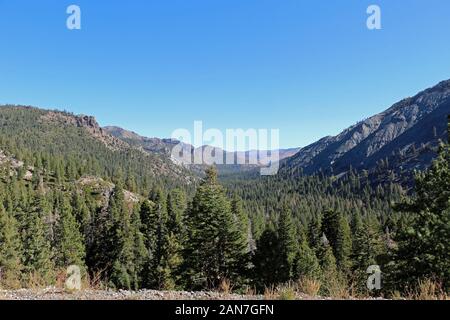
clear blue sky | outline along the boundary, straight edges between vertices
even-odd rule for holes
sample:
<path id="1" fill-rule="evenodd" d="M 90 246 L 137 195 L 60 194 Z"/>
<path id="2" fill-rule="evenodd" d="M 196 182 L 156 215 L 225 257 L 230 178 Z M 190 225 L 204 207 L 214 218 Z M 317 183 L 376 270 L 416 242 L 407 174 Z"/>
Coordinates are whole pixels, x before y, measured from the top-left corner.
<path id="1" fill-rule="evenodd" d="M 127 1 L 57 0 L 0 0 L 0 103 L 24 104 L 94 115 L 102 125 L 118 125 L 147 136 L 169 137 L 175 128 L 192 128 L 194 120 L 202 120 L 207 128 L 279 128 L 282 147 L 304 146 L 326 135 L 337 134 L 340 130 L 388 107 L 398 100 L 450 77 L 450 1 L 446 0 L 309 0 L 131 0 Z M 369 31 L 366 27 L 366 9 L 369 4 L 378 4 L 382 10 L 382 31 Z M 80 5 L 82 12 L 82 31 L 69 31 L 66 27 L 66 7 L 71 4 Z"/>

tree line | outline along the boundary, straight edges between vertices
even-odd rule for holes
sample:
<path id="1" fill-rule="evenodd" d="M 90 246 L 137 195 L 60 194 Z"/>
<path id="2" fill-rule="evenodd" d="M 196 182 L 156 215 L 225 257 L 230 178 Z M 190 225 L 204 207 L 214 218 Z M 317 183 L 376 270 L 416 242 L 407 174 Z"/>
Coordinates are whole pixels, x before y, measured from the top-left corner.
<path id="1" fill-rule="evenodd" d="M 182 188 L 166 189 L 156 187 L 136 201 L 126 199 L 125 183 L 117 177 L 103 204 L 98 194 L 81 189 L 74 183 L 64 183 L 57 188 L 49 186 L 43 178 L 28 181 L 8 172 L 0 184 L 0 282 L 3 287 L 18 287 L 31 283 L 46 285 L 54 283 L 60 271 L 74 264 L 80 266 L 85 277 L 99 276 L 107 286 L 126 289 L 203 290 L 216 289 L 228 281 L 237 292 L 252 288 L 261 293 L 267 287 L 304 279 L 314 279 L 321 283 L 320 294 L 329 295 L 342 288 L 351 288 L 353 293 L 369 294 L 366 284 L 368 265 L 380 265 L 383 272 L 383 290 L 409 290 L 425 279 L 435 279 L 447 292 L 449 287 L 450 183 L 450 155 L 448 146 L 443 146 L 440 154 L 430 169 L 417 175 L 415 196 L 399 201 L 394 208 L 399 218 L 389 222 L 383 222 L 375 215 L 368 214 L 362 215 L 360 210 L 354 210 L 349 214 L 330 208 L 314 216 L 306 223 L 298 222 L 287 201 L 282 201 L 276 216 L 267 217 L 257 231 L 242 199 L 234 193 L 233 197 L 219 182 L 215 168 L 209 168 L 191 199 Z"/>

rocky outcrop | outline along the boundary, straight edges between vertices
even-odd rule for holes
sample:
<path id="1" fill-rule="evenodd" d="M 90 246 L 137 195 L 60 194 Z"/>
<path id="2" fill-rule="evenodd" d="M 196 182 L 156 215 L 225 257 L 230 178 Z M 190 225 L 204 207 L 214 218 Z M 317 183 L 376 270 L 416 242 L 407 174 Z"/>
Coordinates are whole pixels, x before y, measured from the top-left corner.
<path id="1" fill-rule="evenodd" d="M 74 115 L 66 113 L 54 111 L 49 111 L 42 116 L 41 120 L 49 122 L 53 122 L 59 125 L 66 125 L 74 126 L 85 129 L 91 136 L 102 142 L 109 148 L 112 150 L 124 150 L 130 147 L 121 140 L 114 137 L 107 132 L 101 127 L 93 116 L 81 115 Z"/>

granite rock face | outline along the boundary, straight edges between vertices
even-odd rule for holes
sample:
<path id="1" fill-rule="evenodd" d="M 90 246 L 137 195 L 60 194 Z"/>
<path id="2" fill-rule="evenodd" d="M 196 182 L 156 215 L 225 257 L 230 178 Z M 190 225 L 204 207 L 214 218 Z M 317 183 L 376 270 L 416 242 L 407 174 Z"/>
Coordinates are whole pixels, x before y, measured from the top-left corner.
<path id="1" fill-rule="evenodd" d="M 330 174 L 338 175 L 347 172 L 350 168 L 360 170 L 372 170 L 383 161 L 398 170 L 422 169 L 430 164 L 433 158 L 440 140 L 444 142 L 447 138 L 447 117 L 450 113 L 450 80 L 447 80 L 410 98 L 405 99 L 395 104 L 385 111 L 360 122 L 334 137 L 326 137 L 302 149 L 294 156 L 286 160 L 283 164 L 284 169 L 301 168 L 305 174 L 310 174 L 320 171 Z"/>

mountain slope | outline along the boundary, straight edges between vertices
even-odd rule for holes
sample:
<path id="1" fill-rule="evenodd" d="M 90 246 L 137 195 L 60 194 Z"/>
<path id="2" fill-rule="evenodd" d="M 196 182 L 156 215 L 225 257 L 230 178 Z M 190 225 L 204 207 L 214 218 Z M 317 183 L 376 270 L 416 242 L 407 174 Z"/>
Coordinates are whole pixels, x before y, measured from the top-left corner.
<path id="1" fill-rule="evenodd" d="M 134 132 L 115 126 L 107 126 L 102 128 L 111 135 L 134 146 L 140 147 L 144 150 L 151 153 L 156 153 L 170 157 L 170 154 L 173 147 L 180 143 L 179 141 L 171 139 L 150 138 L 141 136 Z M 263 166 L 268 164 L 268 157 L 266 156 L 258 155 L 258 150 L 255 150 L 243 152 L 239 151 L 235 152 L 227 152 L 219 148 L 214 148 L 215 152 L 221 151 L 224 155 L 224 159 L 231 153 L 233 158 L 241 163 L 253 163 L 257 162 Z M 233 165 L 221 166 L 217 166 L 223 173 L 233 171 L 246 170 L 256 167 L 253 165 Z M 296 154 L 301 148 L 292 148 L 290 149 L 282 149 L 278 150 L 280 160 L 288 158 Z M 191 145 L 185 144 L 184 147 L 187 150 L 191 150 L 192 155 L 197 151 L 203 150 L 208 146 L 203 146 L 199 148 L 195 148 Z M 192 168 L 195 166 L 189 166 Z"/>
<path id="2" fill-rule="evenodd" d="M 283 163 L 283 170 L 288 171 L 301 168 L 305 174 L 310 174 L 320 171 L 337 175 L 346 172 L 351 168 L 359 170 L 373 170 L 383 162 L 396 171 L 418 169 L 422 169 L 428 166 L 435 153 L 435 148 L 441 140 L 447 140 L 447 116 L 450 112 L 450 79 L 422 92 L 411 98 L 404 99 L 385 111 L 367 119 L 345 130 L 335 137 L 326 137 L 302 149 L 295 155 Z"/>
<path id="3" fill-rule="evenodd" d="M 167 183 L 183 184 L 191 182 L 193 177 L 189 172 L 181 167 L 177 166 L 160 155 L 144 152 L 126 142 L 112 136 L 100 127 L 93 117 L 85 116 L 78 116 L 65 112 L 46 110 L 21 106 L 0 106 L 0 148 L 12 154 L 25 161 L 35 159 L 37 154 L 47 162 L 47 166 L 57 167 L 51 162 L 61 162 L 67 167 L 71 163 L 83 163 L 85 168 L 80 168 L 84 174 L 99 174 L 106 179 L 119 175 L 126 177 L 135 177 L 150 184 Z"/>

